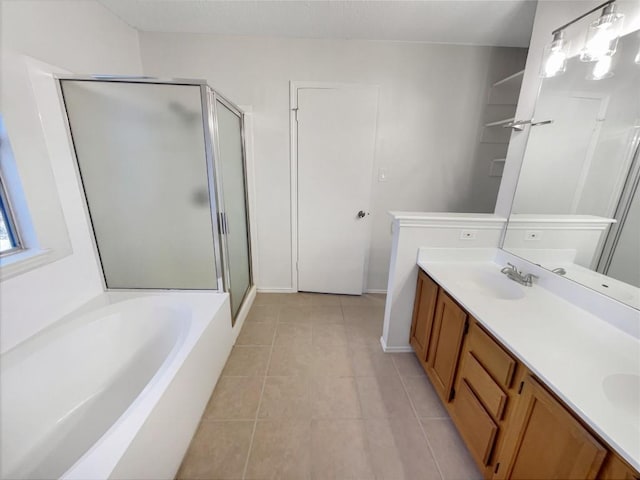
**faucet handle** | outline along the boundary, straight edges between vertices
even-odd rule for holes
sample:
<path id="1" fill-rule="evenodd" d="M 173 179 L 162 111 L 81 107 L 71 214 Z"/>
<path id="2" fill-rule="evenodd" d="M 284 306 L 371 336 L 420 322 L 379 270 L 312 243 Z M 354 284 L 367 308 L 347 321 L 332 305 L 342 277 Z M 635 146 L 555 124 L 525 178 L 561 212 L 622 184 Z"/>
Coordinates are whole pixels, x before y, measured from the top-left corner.
<path id="1" fill-rule="evenodd" d="M 516 267 L 512 264 L 508 262 L 507 261 L 507 266 L 503 267 L 500 271 L 504 274 L 509 274 L 513 272 L 516 272 L 517 274 L 517 270 Z"/>

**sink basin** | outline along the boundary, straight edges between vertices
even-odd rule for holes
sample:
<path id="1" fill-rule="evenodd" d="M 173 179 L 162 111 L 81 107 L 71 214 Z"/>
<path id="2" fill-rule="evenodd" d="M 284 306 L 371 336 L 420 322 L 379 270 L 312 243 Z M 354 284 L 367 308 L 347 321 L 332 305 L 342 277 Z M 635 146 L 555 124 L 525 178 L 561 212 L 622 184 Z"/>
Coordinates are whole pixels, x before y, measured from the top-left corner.
<path id="1" fill-rule="evenodd" d="M 460 283 L 465 287 L 473 290 L 485 296 L 500 300 L 515 300 L 524 298 L 525 294 L 524 287 L 509 279 L 499 272 L 477 271 L 471 276 L 462 280 Z"/>
<path id="2" fill-rule="evenodd" d="M 605 395 L 609 401 L 617 407 L 637 416 L 640 415 L 640 375 L 632 374 L 614 374 L 605 377 L 602 384 Z"/>

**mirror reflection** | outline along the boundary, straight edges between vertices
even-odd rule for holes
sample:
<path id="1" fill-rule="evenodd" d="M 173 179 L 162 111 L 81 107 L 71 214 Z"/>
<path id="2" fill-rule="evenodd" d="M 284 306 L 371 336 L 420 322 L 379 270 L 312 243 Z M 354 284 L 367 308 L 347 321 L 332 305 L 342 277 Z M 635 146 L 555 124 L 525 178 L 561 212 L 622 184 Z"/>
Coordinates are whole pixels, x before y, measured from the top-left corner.
<path id="1" fill-rule="evenodd" d="M 568 59 L 565 73 L 543 80 L 535 111 L 535 122 L 552 122 L 531 128 L 503 248 L 557 273 L 640 309 L 640 200 L 638 195 L 640 174 L 639 146 L 640 142 L 640 31 L 620 37 L 616 54 L 603 62 L 583 62 L 578 56 Z"/>

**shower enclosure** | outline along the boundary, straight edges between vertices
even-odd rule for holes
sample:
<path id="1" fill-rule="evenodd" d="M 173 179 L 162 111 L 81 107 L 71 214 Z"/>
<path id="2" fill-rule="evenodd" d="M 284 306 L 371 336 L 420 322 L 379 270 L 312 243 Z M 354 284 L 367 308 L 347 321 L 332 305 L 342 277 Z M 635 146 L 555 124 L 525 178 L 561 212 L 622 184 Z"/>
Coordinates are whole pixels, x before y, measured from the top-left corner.
<path id="1" fill-rule="evenodd" d="M 180 80 L 165 81 L 146 78 L 94 77 L 59 77 L 58 79 L 96 248 L 101 265 L 106 289 L 187 289 L 228 291 L 231 298 L 232 316 L 234 320 L 252 284 L 244 138 L 244 120 L 241 110 L 202 81 Z"/>

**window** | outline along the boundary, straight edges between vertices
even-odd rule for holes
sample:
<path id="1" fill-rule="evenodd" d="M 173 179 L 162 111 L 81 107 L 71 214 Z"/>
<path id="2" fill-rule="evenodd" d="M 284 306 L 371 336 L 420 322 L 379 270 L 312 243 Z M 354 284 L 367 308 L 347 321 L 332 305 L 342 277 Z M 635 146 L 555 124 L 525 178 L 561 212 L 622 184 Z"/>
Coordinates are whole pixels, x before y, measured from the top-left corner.
<path id="1" fill-rule="evenodd" d="M 17 213 L 16 207 L 20 206 L 19 196 L 22 192 L 19 183 L 14 181 L 13 168 L 13 155 L 5 127 L 2 115 L 0 113 L 0 258 L 6 261 L 8 256 L 12 256 L 12 262 L 14 258 L 12 255 L 23 251 L 26 247 L 23 241 L 22 231 L 18 229 L 18 224 L 16 223 Z M 11 200 L 18 200 L 18 205 L 14 202 Z M 13 187 L 16 182 L 16 188 Z M 22 220 L 21 214 L 19 219 Z"/>
<path id="2" fill-rule="evenodd" d="M 0 256 L 11 254 L 22 250 L 22 245 L 8 199 L 6 192 L 2 176 L 0 173 Z"/>
<path id="3" fill-rule="evenodd" d="M 0 176 L 2 184 L 0 188 L 4 195 L 0 209 L 3 243 L 0 253 L 0 284 L 9 279 L 71 255 L 73 251 L 60 197 L 71 189 L 76 179 L 74 169 L 68 169 L 71 152 L 65 135 L 59 134 L 66 131 L 66 124 L 60 110 L 60 99 L 53 74 L 60 73 L 60 69 L 23 55 L 16 55 L 10 62 L 16 75 L 5 87 L 7 92 L 22 88 L 22 84 L 30 86 L 30 92 L 25 91 L 19 102 L 3 103 L 0 113 Z M 12 245 L 12 249 L 3 253 L 8 241 Z"/>

